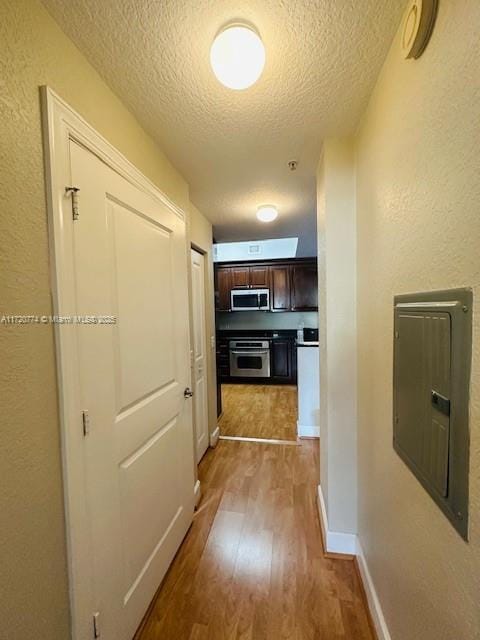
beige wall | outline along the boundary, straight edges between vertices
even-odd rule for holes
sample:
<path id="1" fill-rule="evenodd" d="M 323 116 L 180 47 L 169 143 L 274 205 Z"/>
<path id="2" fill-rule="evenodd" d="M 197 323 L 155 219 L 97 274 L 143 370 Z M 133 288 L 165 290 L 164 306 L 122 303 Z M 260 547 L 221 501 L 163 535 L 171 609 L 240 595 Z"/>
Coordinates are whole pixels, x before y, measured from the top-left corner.
<path id="1" fill-rule="evenodd" d="M 49 314 L 51 310 L 39 92 L 38 85 L 49 84 L 149 178 L 184 210 L 189 211 L 188 185 L 131 115 L 57 26 L 37 0 L 0 0 L 0 314 Z M 53 331 L 47 326 L 7 327 L 0 325 L 0 417 L 0 508 L 1 586 L 0 604 L 1 636 L 13 640 L 67 640 L 69 621 L 59 437 Z"/>
<path id="2" fill-rule="evenodd" d="M 352 140 L 327 140 L 324 144 L 322 156 L 318 169 L 318 199 L 317 203 L 319 246 L 320 328 L 319 350 L 320 364 L 320 390 L 321 487 L 327 513 L 329 531 L 355 534 L 357 530 L 357 460 L 356 437 L 357 422 L 356 373 L 356 255 L 355 198 L 354 146 Z"/>
<path id="3" fill-rule="evenodd" d="M 472 640 L 480 638 L 480 216 L 480 3 L 476 0 L 440 0 L 438 20 L 429 47 L 418 61 L 402 60 L 398 35 L 395 39 L 359 132 L 357 152 L 359 444 L 359 535 L 393 640 Z M 464 286 L 474 287 L 474 347 L 471 392 L 471 433 L 470 544 L 463 541 L 392 449 L 392 301 L 394 294 Z"/>

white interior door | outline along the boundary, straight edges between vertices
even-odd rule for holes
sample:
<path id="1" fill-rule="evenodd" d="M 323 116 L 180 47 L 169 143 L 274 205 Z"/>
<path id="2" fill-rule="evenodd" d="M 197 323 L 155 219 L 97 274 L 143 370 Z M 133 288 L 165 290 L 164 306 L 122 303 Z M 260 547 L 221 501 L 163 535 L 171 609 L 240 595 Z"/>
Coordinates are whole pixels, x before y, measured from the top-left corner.
<path id="1" fill-rule="evenodd" d="M 196 454 L 197 464 L 201 459 L 209 446 L 207 373 L 207 343 L 205 313 L 205 257 L 197 251 L 192 248 L 191 255 L 192 289 L 193 319 L 193 365 L 194 387 L 194 407 L 195 415 L 194 419 L 195 431 Z"/>
<path id="2" fill-rule="evenodd" d="M 176 213 L 152 195 L 143 191 L 77 143 L 70 141 L 71 182 L 80 188 L 80 217 L 73 225 L 73 247 L 77 314 L 117 316 L 116 324 L 84 324 L 76 327 L 81 405 L 88 412 L 90 431 L 84 442 L 85 488 L 91 525 L 91 553 L 93 561 L 93 601 L 99 615 L 100 637 L 105 640 L 131 640 L 192 520 L 194 499 L 192 416 L 191 401 L 184 398 L 184 390 L 189 384 L 190 372 L 185 223 Z"/>

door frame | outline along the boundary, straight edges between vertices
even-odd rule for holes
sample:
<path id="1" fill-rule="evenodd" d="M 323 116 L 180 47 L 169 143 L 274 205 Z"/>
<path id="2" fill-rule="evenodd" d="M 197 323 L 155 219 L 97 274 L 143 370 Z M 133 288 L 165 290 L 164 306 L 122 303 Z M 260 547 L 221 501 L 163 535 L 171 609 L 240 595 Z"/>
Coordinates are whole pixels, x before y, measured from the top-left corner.
<path id="1" fill-rule="evenodd" d="M 194 338 L 193 333 L 195 329 L 194 322 L 193 295 L 193 283 L 191 259 L 191 251 L 194 251 L 203 257 L 203 266 L 204 288 L 202 293 L 204 302 L 204 327 L 205 365 L 206 396 L 207 418 L 208 443 L 207 448 L 211 447 L 210 436 L 210 424 L 209 420 L 210 410 L 210 392 L 211 384 L 209 342 L 209 332 L 207 329 L 207 295 L 206 297 L 208 276 L 207 269 L 207 260 L 208 256 L 207 252 L 194 243 L 190 241 L 190 259 L 189 266 L 192 292 L 191 293 L 191 350 L 192 348 L 191 367 L 192 383 L 194 390 L 196 387 L 194 345 Z M 195 410 L 193 413 L 195 441 L 195 458 L 196 455 Z M 200 493 L 200 483 L 197 478 L 198 489 Z M 199 461 L 195 460 L 195 466 L 198 467 Z"/>
<path id="2" fill-rule="evenodd" d="M 126 158 L 53 91 L 47 86 L 40 87 L 48 222 L 50 268 L 53 314 L 57 316 L 76 316 L 74 278 L 72 199 L 65 189 L 70 186 L 69 157 L 69 144 L 71 140 L 81 145 L 137 188 L 168 208 L 186 223 L 186 215 Z M 77 640 L 92 637 L 94 608 L 93 592 L 92 547 L 86 491 L 86 475 L 83 457 L 83 441 L 82 408 L 80 401 L 78 371 L 79 365 L 75 332 L 66 324 L 56 323 L 54 327 L 59 410 L 67 556 L 72 639 Z M 79 198 L 81 216 L 81 192 Z"/>

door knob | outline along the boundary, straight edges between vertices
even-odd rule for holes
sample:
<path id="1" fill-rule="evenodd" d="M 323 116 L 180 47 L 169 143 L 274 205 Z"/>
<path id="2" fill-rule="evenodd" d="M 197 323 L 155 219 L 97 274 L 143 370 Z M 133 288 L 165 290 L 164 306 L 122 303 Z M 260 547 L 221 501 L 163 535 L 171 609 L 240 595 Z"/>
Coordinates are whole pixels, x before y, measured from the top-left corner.
<path id="1" fill-rule="evenodd" d="M 188 386 L 184 391 L 184 397 L 187 398 L 191 398 L 194 394 L 194 393 Z"/>

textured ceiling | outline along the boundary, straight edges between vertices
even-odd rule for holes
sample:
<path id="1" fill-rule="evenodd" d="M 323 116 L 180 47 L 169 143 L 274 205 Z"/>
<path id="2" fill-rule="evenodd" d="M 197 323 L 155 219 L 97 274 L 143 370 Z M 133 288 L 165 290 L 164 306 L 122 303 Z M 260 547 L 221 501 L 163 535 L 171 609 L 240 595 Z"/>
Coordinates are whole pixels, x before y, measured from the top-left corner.
<path id="1" fill-rule="evenodd" d="M 307 255 L 315 252 L 315 170 L 324 137 L 353 133 L 359 121 L 402 14 L 405 0 L 137 0 L 43 0 L 48 10 L 108 83 L 133 112 L 189 182 L 192 202 L 213 222 L 217 240 L 245 240 L 299 235 L 299 254 Z M 257 85 L 239 92 L 226 89 L 215 79 L 209 65 L 209 47 L 221 26 L 234 19 L 248 21 L 256 26 L 266 46 L 267 59 L 264 72 Z M 266 203 L 277 204 L 280 214 L 277 222 L 267 225 L 255 221 L 256 206 Z M 299 161 L 297 172 L 290 172 L 286 163 L 293 158 Z"/>

